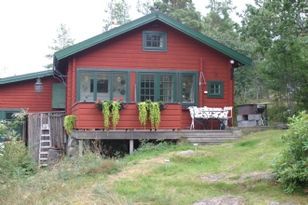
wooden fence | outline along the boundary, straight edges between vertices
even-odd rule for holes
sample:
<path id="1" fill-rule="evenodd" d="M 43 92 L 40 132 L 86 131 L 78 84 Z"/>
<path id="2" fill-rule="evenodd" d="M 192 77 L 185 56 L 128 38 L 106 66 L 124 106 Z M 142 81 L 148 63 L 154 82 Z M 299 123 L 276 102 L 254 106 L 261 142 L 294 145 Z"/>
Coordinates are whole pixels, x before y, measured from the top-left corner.
<path id="1" fill-rule="evenodd" d="M 46 120 L 50 119 L 50 126 L 51 144 L 53 148 L 57 148 L 63 150 L 65 150 L 66 139 L 65 132 L 63 126 L 63 122 L 65 114 L 64 112 L 45 112 L 43 113 L 29 113 L 28 118 L 28 137 L 27 142 L 29 150 L 33 158 L 37 161 L 38 161 L 39 151 L 40 137 L 41 133 L 41 127 L 42 121 L 46 122 Z M 42 119 L 41 117 L 42 114 Z"/>

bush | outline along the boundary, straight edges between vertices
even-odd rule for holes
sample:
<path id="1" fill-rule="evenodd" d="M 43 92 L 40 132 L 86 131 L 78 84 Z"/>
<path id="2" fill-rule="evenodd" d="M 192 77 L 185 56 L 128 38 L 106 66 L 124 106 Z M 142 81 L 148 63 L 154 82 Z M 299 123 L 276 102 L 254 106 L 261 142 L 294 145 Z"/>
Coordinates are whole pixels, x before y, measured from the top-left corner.
<path id="1" fill-rule="evenodd" d="M 274 104 L 268 107 L 268 117 L 271 123 L 276 122 L 281 122 L 286 123 L 288 121 L 288 117 L 292 116 L 290 112 L 287 107 L 287 106 L 276 103 L 274 103 Z"/>
<path id="2" fill-rule="evenodd" d="M 23 142 L 14 140 L 4 143 L 3 147 L 0 151 L 0 181 L 5 182 L 9 179 L 14 179 L 23 177 L 31 175 L 35 173 L 36 171 L 36 165 L 30 156 Z"/>
<path id="3" fill-rule="evenodd" d="M 286 144 L 286 147 L 281 154 L 281 155 L 277 160 L 274 166 L 274 171 L 277 175 L 278 181 L 282 183 L 285 191 L 290 193 L 295 191 L 296 189 L 307 188 L 308 180 L 308 116 L 305 112 L 301 112 L 298 116 L 295 116 L 290 119 L 289 128 L 287 134 L 283 136 L 283 140 Z"/>

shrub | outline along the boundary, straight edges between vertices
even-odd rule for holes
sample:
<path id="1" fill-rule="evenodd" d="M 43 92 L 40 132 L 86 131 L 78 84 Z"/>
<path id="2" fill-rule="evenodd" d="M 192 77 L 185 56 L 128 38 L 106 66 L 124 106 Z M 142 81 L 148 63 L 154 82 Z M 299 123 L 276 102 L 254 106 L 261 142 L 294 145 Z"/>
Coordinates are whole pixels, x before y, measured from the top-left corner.
<path id="1" fill-rule="evenodd" d="M 14 179 L 31 175 L 35 173 L 36 171 L 36 165 L 30 156 L 23 142 L 14 140 L 5 143 L 3 148 L 0 151 L 0 177 L 1 181 L 5 182 L 6 181 L 10 178 L 10 179 Z"/>
<path id="2" fill-rule="evenodd" d="M 308 183 L 308 116 L 305 112 L 301 112 L 298 116 L 295 116 L 290 119 L 289 128 L 287 134 L 283 136 L 283 140 L 286 144 L 286 147 L 281 154 L 281 155 L 277 160 L 274 166 L 274 171 L 277 175 L 278 181 L 282 183 L 285 191 L 290 193 L 295 191 L 296 189 L 305 188 Z"/>
<path id="3" fill-rule="evenodd" d="M 292 116 L 289 111 L 287 107 L 287 106 L 276 103 L 272 104 L 274 105 L 269 106 L 268 111 L 268 117 L 271 123 L 272 122 L 282 122 L 286 123 L 288 119 L 288 117 Z"/>

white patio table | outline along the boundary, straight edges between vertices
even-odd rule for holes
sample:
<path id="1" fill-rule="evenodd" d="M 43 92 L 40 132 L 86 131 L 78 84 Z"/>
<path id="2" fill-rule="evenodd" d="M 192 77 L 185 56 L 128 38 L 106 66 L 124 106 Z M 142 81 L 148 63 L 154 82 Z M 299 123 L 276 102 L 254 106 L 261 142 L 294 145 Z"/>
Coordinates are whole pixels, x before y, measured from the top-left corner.
<path id="1" fill-rule="evenodd" d="M 232 107 L 227 107 L 221 108 L 217 107 L 209 107 L 205 106 L 203 107 L 192 106 L 188 107 L 189 111 L 190 111 L 190 115 L 192 119 L 190 129 L 194 129 L 194 123 L 195 119 L 217 119 L 221 122 L 223 126 L 220 126 L 220 129 L 222 129 L 224 125 L 224 127 L 228 127 L 228 119 L 231 118 L 232 118 Z M 230 111 L 230 115 L 229 113 Z"/>

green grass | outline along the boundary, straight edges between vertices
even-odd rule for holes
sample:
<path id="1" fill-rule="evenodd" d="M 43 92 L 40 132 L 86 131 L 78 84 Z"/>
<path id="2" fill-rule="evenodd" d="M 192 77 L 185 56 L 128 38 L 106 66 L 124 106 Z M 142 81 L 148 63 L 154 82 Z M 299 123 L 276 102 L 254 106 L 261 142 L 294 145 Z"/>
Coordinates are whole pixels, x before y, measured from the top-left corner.
<path id="1" fill-rule="evenodd" d="M 45 170 L 28 179 L 13 182 L 4 189 L 0 189 L 0 204 L 59 204 L 110 204 L 191 204 L 204 198 L 230 194 L 244 197 L 249 204 L 267 204 L 271 201 L 290 202 L 305 204 L 308 198 L 300 193 L 289 195 L 284 193 L 279 185 L 274 183 L 245 181 L 244 183 L 231 183 L 227 181 L 221 181 L 214 183 L 204 182 L 201 177 L 210 174 L 223 174 L 236 180 L 243 174 L 259 171 L 270 171 L 274 159 L 282 149 L 283 145 L 280 138 L 284 131 L 276 130 L 271 130 L 251 134 L 237 141 L 220 145 L 200 146 L 196 148 L 189 144 L 172 145 L 165 143 L 159 144 L 158 146 L 146 145 L 140 150 L 131 155 L 119 160 L 103 160 L 92 155 L 86 156 L 78 160 L 66 160 L 57 167 L 51 170 Z M 177 154 L 180 151 L 190 149 L 195 153 L 191 156 L 182 156 Z"/>

